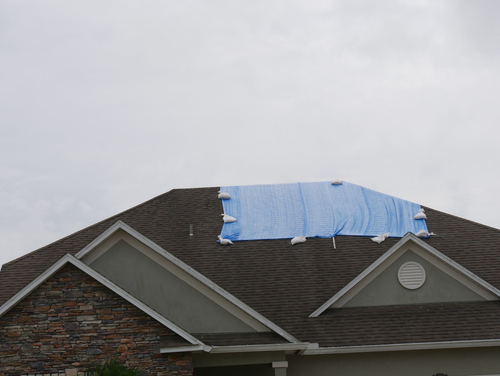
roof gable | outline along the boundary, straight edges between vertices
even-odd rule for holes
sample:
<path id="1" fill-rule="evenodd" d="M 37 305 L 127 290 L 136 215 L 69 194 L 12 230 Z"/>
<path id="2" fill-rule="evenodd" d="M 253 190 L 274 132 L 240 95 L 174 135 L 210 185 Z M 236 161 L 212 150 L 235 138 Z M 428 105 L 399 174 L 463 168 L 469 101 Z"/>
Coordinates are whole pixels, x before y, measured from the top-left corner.
<path id="1" fill-rule="evenodd" d="M 122 221 L 117 221 L 100 235 L 81 250 L 75 256 L 88 264 L 92 264 L 104 253 L 108 250 L 121 239 L 124 238 L 137 249 L 139 249 L 152 260 L 174 274 L 181 279 L 200 291 L 210 299 L 216 302 L 229 312 L 233 314 L 257 331 L 267 331 L 269 328 L 291 342 L 299 342 L 297 339 L 220 287 L 203 275 L 192 268 Z"/>
<path id="2" fill-rule="evenodd" d="M 380 305 L 419 303 L 453 301 L 486 300 L 497 300 L 500 296 L 500 291 L 412 234 L 409 233 L 347 285 L 311 314 L 309 317 L 316 317 L 329 308 L 339 308 L 343 306 Z M 429 284 L 423 292 L 402 297 L 393 291 L 392 296 L 384 291 L 379 291 L 379 296 L 367 296 L 374 292 L 376 287 L 380 287 L 388 277 L 384 271 L 400 267 L 403 261 L 414 260 L 420 261 L 432 269 L 434 281 Z M 393 283 L 397 285 L 397 276 L 394 275 Z M 395 285 L 395 289 L 405 290 L 399 286 Z M 440 281 L 446 285 L 439 286 Z"/>
<path id="3" fill-rule="evenodd" d="M 481 295 L 472 290 L 476 285 L 471 286 L 471 281 L 457 275 L 448 267 L 435 259 L 433 260 L 412 247 L 410 248 L 402 247 L 397 254 L 398 258 L 391 263 L 377 276 L 347 300 L 339 299 L 331 308 L 366 306 L 434 303 L 468 301 L 475 301 L 494 300 L 494 296 L 486 292 Z M 419 288 L 409 289 L 403 286 L 398 277 L 400 269 L 414 263 L 422 268 L 422 275 L 417 268 L 417 281 L 421 277 L 426 279 Z M 459 279 L 454 279 L 453 275 Z"/>
<path id="4" fill-rule="evenodd" d="M 0 307 L 0 316 L 6 313 L 64 266 L 68 263 L 73 265 L 99 282 L 153 318 L 190 343 L 197 346 L 201 351 L 205 346 L 203 343 L 184 330 L 165 318 L 137 299 L 98 273 L 70 254 L 67 254 L 60 259 L 7 301 Z"/>
<path id="5" fill-rule="evenodd" d="M 190 275 L 125 232 L 121 230 L 111 236 L 93 252 L 82 260 L 95 270 L 145 303 L 170 320 L 191 333 L 225 333 L 270 332 L 269 328 L 204 285 Z"/>

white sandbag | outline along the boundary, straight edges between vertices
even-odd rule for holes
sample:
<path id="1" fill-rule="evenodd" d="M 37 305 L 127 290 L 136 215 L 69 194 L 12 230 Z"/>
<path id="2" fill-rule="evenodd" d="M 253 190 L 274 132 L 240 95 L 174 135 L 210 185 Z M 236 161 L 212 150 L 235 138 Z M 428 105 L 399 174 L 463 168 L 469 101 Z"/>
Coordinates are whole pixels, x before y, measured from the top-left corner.
<path id="1" fill-rule="evenodd" d="M 219 234 L 218 238 L 219 238 L 218 242 L 222 245 L 233 245 L 233 243 L 228 239 L 226 239 L 222 238 Z"/>
<path id="2" fill-rule="evenodd" d="M 425 238 L 431 235 L 432 233 L 431 234 L 429 233 L 425 230 L 421 230 L 415 234 L 417 237 L 421 238 Z"/>
<path id="3" fill-rule="evenodd" d="M 291 244 L 293 245 L 301 243 L 306 242 L 306 240 L 307 236 L 298 236 L 300 237 L 295 237 L 292 239 L 291 240 Z"/>
<path id="4" fill-rule="evenodd" d="M 385 241 L 386 238 L 389 237 L 389 233 L 384 233 L 386 234 L 379 235 L 373 238 L 371 238 L 371 240 L 379 244 L 384 241 Z"/>
<path id="5" fill-rule="evenodd" d="M 237 221 L 237 219 L 233 217 L 226 214 L 221 214 L 222 217 L 223 215 L 223 219 L 224 223 L 232 223 Z"/>
<path id="6" fill-rule="evenodd" d="M 230 194 L 226 192 L 218 191 L 219 192 L 218 195 L 218 199 L 225 199 L 223 200 L 231 199 L 231 198 Z"/>
<path id="7" fill-rule="evenodd" d="M 331 184 L 334 185 L 342 185 L 343 183 L 343 181 L 339 179 L 335 179 L 337 180 L 333 180 Z"/>
<path id="8" fill-rule="evenodd" d="M 427 219 L 425 213 L 424 215 L 424 210 L 423 208 L 419 210 L 419 211 L 414 217 L 415 220 L 423 219 Z"/>

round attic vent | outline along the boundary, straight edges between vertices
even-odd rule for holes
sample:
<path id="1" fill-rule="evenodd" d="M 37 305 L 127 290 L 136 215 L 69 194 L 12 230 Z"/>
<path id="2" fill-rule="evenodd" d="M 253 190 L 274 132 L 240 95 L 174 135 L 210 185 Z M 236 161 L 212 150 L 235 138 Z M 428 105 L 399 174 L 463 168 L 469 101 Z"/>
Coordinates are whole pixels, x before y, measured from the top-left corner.
<path id="1" fill-rule="evenodd" d="M 400 282 L 405 288 L 413 290 L 413 289 L 417 289 L 423 285 L 426 278 L 426 274 L 424 268 L 420 264 L 416 262 L 411 261 L 403 264 L 399 269 L 398 274 L 398 278 Z"/>

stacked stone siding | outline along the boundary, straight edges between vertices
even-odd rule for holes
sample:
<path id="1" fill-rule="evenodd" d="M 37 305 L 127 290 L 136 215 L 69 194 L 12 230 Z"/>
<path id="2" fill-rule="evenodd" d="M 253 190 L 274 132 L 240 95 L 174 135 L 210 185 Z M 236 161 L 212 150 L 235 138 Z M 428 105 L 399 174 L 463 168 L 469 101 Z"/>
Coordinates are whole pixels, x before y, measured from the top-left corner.
<path id="1" fill-rule="evenodd" d="M 145 370 L 151 376 L 183 375 L 192 376 L 192 357 L 190 353 L 174 354 L 159 354 L 159 336 L 176 335 L 167 328 L 73 265 L 67 264 L 28 296 L 0 318 L 0 376 L 60 374 L 66 372 L 84 372 L 89 364 L 117 357 L 122 363 Z"/>

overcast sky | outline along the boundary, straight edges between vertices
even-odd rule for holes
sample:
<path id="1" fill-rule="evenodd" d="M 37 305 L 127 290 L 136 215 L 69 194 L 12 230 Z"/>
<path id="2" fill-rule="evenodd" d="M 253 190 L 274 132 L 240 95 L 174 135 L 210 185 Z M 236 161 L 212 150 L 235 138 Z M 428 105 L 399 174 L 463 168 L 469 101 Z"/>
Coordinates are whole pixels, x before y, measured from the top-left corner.
<path id="1" fill-rule="evenodd" d="M 0 265 L 171 189 L 187 187 L 321 181 L 338 178 L 495 227 L 500 227 L 499 125 L 500 121 L 500 1 L 382 1 L 212 1 L 41 1 L 1 0 L 0 9 Z"/>

